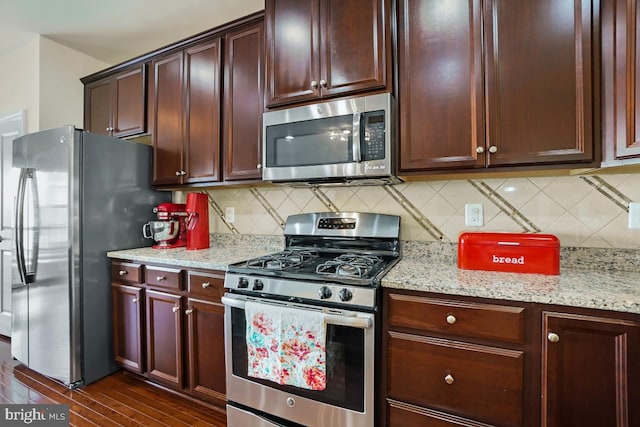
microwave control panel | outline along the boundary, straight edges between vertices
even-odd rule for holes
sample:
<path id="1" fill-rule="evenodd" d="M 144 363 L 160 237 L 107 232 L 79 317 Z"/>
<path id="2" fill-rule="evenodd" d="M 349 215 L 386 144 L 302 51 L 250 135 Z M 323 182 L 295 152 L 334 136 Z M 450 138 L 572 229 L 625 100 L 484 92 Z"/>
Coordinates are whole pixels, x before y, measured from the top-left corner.
<path id="1" fill-rule="evenodd" d="M 363 114 L 364 126 L 361 143 L 362 159 L 364 161 L 381 160 L 385 159 L 386 144 L 385 143 L 385 135 L 386 131 L 385 126 L 385 112 L 381 110 L 379 111 L 368 112 Z"/>

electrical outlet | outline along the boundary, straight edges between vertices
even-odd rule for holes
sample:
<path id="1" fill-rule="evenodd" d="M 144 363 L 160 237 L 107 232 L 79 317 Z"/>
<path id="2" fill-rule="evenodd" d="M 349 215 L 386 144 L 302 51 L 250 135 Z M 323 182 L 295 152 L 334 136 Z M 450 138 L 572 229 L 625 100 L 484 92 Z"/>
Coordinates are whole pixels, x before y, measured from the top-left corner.
<path id="1" fill-rule="evenodd" d="M 483 226 L 483 209 L 482 204 L 478 203 L 471 203 L 469 204 L 465 204 L 465 226 Z"/>
<path id="2" fill-rule="evenodd" d="M 640 202 L 630 202 L 629 205 L 628 228 L 631 229 L 640 229 Z"/>
<path id="3" fill-rule="evenodd" d="M 233 207 L 226 207 L 225 210 L 225 218 L 226 222 L 231 224 L 234 223 L 235 219 L 235 208 Z"/>

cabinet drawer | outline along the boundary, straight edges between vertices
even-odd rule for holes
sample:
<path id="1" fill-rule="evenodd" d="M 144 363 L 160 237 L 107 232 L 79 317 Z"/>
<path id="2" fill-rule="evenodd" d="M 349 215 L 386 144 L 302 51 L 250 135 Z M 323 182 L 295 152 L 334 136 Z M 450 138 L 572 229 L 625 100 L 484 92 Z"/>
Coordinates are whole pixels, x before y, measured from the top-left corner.
<path id="1" fill-rule="evenodd" d="M 518 426 L 522 424 L 523 401 L 523 361 L 524 357 L 522 352 L 435 338 L 405 334 L 391 331 L 388 336 L 388 396 L 395 399 L 448 412 L 499 426 Z"/>
<path id="2" fill-rule="evenodd" d="M 183 290 L 182 281 L 182 270 L 175 268 L 158 267 L 152 266 L 146 266 L 146 282 L 148 285 L 179 290 Z"/>
<path id="3" fill-rule="evenodd" d="M 449 427 L 453 426 L 476 427 L 492 427 L 491 425 L 459 417 L 449 414 L 436 411 L 430 409 L 407 404 L 390 399 L 388 399 L 387 406 L 387 425 L 394 427 Z"/>
<path id="4" fill-rule="evenodd" d="M 113 281 L 131 283 L 142 283 L 142 268 L 141 264 L 118 261 L 113 261 L 111 268 L 111 276 Z"/>
<path id="5" fill-rule="evenodd" d="M 188 290 L 190 294 L 218 302 L 224 293 L 224 273 L 206 273 L 194 272 L 188 271 Z"/>
<path id="6" fill-rule="evenodd" d="M 427 332 L 434 332 L 451 334 L 482 339 L 489 339 L 523 344 L 525 332 L 525 308 L 481 303 L 469 303 L 457 301 L 389 293 L 389 323 L 391 327 L 403 327 L 417 329 Z"/>

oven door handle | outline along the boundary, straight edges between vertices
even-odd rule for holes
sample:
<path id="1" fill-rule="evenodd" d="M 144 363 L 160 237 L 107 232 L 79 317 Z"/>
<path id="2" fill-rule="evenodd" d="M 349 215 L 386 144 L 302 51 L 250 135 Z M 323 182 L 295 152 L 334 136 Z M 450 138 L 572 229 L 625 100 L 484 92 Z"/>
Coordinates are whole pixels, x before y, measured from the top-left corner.
<path id="1" fill-rule="evenodd" d="M 326 324 L 330 324 L 340 326 L 354 327 L 360 329 L 369 329 L 373 324 L 371 317 L 361 317 L 357 315 L 352 316 L 344 315 L 344 316 L 329 314 L 325 314 L 325 320 Z M 235 308 L 241 309 L 245 308 L 246 301 L 244 300 L 222 296 L 221 301 L 224 305 Z M 304 309 L 291 306 L 284 304 L 271 304 L 264 301 L 259 302 L 263 304 L 285 307 L 291 307 L 294 309 L 304 311 Z"/>

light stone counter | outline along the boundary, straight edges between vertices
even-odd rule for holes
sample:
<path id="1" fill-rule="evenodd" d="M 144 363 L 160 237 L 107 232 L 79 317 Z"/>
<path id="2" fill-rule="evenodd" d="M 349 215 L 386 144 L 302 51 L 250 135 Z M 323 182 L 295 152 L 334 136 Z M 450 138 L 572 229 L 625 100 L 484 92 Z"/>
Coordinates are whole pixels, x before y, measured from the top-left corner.
<path id="1" fill-rule="evenodd" d="M 403 258 L 382 280 L 383 287 L 456 295 L 552 304 L 627 312 L 640 314 L 640 251 L 579 248 L 561 248 L 561 274 L 556 276 L 459 270 L 456 265 L 456 245 L 436 242 L 403 242 Z M 149 263 L 163 264 L 225 271 L 230 264 L 282 250 L 284 246 L 283 238 L 275 236 L 234 235 L 214 235 L 209 249 L 190 251 L 184 249 L 156 250 L 147 248 L 113 251 L 106 254 L 111 258 L 117 258 Z"/>
<path id="2" fill-rule="evenodd" d="M 432 262 L 428 259 L 422 258 L 404 257 L 382 280 L 382 287 L 456 295 L 570 306 L 627 312 L 640 314 L 640 272 L 598 270 L 600 271 L 562 268 L 559 276 L 478 271 L 458 269 L 454 263 L 440 261 Z"/>

